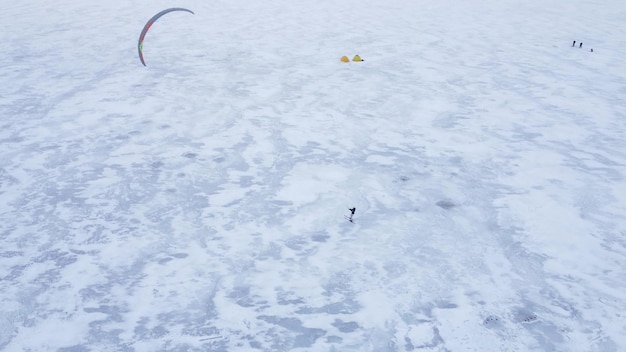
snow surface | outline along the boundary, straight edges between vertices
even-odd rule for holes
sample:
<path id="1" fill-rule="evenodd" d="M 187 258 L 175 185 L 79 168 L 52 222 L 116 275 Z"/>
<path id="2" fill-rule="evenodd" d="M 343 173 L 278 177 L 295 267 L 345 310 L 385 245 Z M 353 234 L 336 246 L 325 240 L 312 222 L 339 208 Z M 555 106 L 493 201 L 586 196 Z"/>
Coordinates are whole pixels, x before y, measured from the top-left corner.
<path id="1" fill-rule="evenodd" d="M 26 0 L 4 2 L 0 16 L 0 351 L 626 351 L 626 1 L 590 1 L 315 0 L 154 1 Z M 136 41 L 144 24 L 154 14 L 167 7 L 187 7 L 196 13 L 168 13 L 151 28 L 143 45 L 147 68 L 138 61 Z M 340 57 L 358 54 L 366 61 L 342 63 Z M 356 207 L 355 224 L 344 219 L 349 207 Z"/>

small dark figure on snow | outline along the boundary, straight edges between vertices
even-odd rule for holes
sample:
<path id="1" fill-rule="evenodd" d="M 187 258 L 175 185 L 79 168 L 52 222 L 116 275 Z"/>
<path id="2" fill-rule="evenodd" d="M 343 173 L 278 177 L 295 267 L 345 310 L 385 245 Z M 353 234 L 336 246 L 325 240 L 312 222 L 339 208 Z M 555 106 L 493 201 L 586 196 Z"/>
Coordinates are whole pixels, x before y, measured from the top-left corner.
<path id="1" fill-rule="evenodd" d="M 349 209 L 351 213 L 349 217 L 348 218 L 349 221 L 351 222 L 354 220 L 352 219 L 354 214 L 355 214 L 356 209 L 354 206 L 353 208 L 349 208 Z"/>
<path id="2" fill-rule="evenodd" d="M 576 42 L 574 39 L 572 46 L 573 48 L 575 46 Z"/>
<path id="3" fill-rule="evenodd" d="M 593 52 L 593 49 L 590 49 L 590 52 Z"/>
<path id="4" fill-rule="evenodd" d="M 582 41 L 579 46 L 579 48 L 581 48 L 583 44 Z"/>

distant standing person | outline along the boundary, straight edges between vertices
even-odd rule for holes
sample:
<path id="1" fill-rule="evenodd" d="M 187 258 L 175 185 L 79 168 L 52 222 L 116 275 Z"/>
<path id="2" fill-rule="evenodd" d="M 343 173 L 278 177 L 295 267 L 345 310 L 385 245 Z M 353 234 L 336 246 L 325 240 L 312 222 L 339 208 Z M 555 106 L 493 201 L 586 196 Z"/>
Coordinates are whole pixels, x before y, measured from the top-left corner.
<path id="1" fill-rule="evenodd" d="M 582 41 L 579 46 L 579 48 L 581 48 L 583 44 Z"/>
<path id="2" fill-rule="evenodd" d="M 354 206 L 353 208 L 349 208 L 349 209 L 351 213 L 349 217 L 347 219 L 351 222 L 353 221 L 353 217 L 355 213 L 356 209 Z"/>
<path id="3" fill-rule="evenodd" d="M 574 39 L 572 46 L 573 48 L 575 46 L 576 42 Z"/>

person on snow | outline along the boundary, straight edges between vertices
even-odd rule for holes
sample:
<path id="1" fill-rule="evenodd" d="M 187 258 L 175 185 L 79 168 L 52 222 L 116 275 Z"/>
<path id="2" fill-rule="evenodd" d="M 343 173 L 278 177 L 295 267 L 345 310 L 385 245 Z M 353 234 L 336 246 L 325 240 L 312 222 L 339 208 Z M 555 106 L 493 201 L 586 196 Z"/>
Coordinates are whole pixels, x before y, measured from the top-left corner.
<path id="1" fill-rule="evenodd" d="M 349 208 L 349 209 L 351 213 L 348 219 L 348 220 L 352 222 L 352 218 L 355 213 L 356 209 L 354 206 L 353 208 Z"/>

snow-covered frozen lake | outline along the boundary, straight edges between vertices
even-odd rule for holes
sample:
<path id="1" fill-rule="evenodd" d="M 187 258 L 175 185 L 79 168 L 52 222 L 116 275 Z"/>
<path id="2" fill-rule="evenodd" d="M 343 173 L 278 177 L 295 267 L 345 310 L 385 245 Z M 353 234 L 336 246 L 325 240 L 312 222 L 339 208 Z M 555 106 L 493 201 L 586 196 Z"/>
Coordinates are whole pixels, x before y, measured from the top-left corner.
<path id="1" fill-rule="evenodd" d="M 626 351 L 626 1 L 529 1 L 373 0 L 162 1 L 26 0 L 3 4 L 0 25 L 0 351 L 600 351 Z M 170 12 L 152 26 L 142 47 L 147 67 L 140 65 L 136 40 L 149 17 L 168 7 L 184 7 L 196 13 Z M 359 54 L 365 61 L 343 63 L 339 58 Z M 356 206 L 353 224 L 344 218 Z"/>

